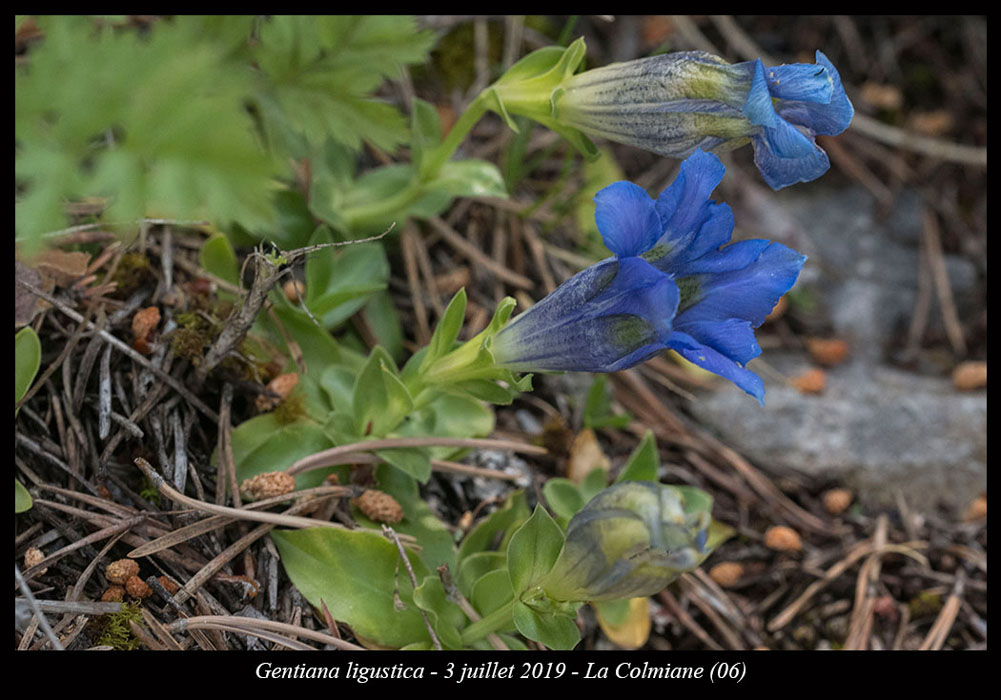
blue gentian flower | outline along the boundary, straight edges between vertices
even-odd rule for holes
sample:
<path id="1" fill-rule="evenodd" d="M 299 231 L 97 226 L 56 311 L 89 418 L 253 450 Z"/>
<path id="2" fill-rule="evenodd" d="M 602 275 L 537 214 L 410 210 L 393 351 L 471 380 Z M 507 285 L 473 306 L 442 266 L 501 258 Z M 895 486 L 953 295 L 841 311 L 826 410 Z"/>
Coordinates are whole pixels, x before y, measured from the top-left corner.
<path id="1" fill-rule="evenodd" d="M 515 318 L 493 338 L 490 349 L 498 365 L 517 371 L 575 371 L 610 372 L 632 367 L 669 348 L 695 364 L 731 381 L 763 403 L 764 389 L 761 379 L 744 365 L 762 352 L 753 335 L 782 295 L 793 286 L 806 257 L 781 244 L 764 240 L 746 240 L 729 244 L 734 223 L 731 207 L 708 199 L 726 170 L 717 157 L 697 149 L 682 165 L 676 180 L 655 200 L 634 183 L 617 182 L 600 191 L 595 197 L 597 226 L 613 256 L 578 273 L 537 304 Z"/>
<path id="2" fill-rule="evenodd" d="M 816 51 L 817 64 L 794 64 L 765 68 L 761 60 L 732 64 L 704 51 L 668 53 L 590 70 L 563 80 L 553 100 L 553 117 L 562 126 L 671 157 L 684 158 L 697 149 L 723 151 L 753 143 L 756 163 L 767 183 L 776 190 L 795 183 L 814 180 L 829 169 L 828 155 L 813 140 L 816 134 L 835 135 L 845 131 L 853 116 L 853 108 L 845 93 L 837 70 L 822 52 Z"/>

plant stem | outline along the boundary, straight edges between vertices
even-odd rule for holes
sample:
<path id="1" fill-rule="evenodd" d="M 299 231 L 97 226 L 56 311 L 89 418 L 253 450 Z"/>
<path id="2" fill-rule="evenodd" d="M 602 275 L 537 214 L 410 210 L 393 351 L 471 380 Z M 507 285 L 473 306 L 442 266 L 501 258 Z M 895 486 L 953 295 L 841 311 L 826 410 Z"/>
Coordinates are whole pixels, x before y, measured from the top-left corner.
<path id="1" fill-rule="evenodd" d="M 512 612 L 515 600 L 513 599 L 500 608 L 469 625 L 461 634 L 463 645 L 467 647 L 473 642 L 480 640 L 493 632 L 508 629 L 512 629 L 514 625 L 512 616 Z"/>
<path id="2" fill-rule="evenodd" d="M 433 180 L 441 168 L 451 157 L 470 132 L 472 128 L 487 111 L 487 98 L 490 88 L 486 88 L 469 105 L 453 126 L 444 140 L 428 156 L 428 160 L 422 168 L 421 181 Z"/>

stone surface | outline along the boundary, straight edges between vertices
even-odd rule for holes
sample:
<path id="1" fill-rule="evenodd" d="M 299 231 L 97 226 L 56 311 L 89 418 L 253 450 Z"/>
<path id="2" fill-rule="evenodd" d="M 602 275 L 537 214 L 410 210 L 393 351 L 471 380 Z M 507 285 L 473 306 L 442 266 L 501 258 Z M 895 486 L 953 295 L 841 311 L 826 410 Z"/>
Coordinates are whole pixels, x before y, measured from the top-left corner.
<path id="1" fill-rule="evenodd" d="M 929 509 L 940 500 L 960 509 L 986 487 L 986 390 L 963 394 L 955 390 L 943 367 L 941 376 L 926 376 L 893 368 L 888 364 L 906 333 L 917 301 L 923 204 L 919 193 L 903 191 L 885 216 L 878 218 L 872 197 L 862 188 L 832 189 L 805 186 L 746 201 L 753 215 L 750 225 L 810 255 L 796 289 L 811 291 L 819 305 L 807 321 L 849 343 L 852 352 L 846 364 L 827 370 L 826 387 L 819 395 L 806 395 L 778 381 L 758 366 L 766 385 L 766 408 L 722 381 L 719 393 L 701 396 L 690 407 L 696 418 L 761 467 L 774 473 L 788 470 L 816 476 L 832 475 L 856 490 L 862 503 L 895 506 L 895 493 L 900 490 L 913 508 Z M 946 269 L 961 319 L 984 307 L 977 267 L 965 258 L 946 255 Z M 807 353 L 785 354 L 765 351 L 762 359 L 788 378 L 795 378 L 812 366 Z M 929 329 L 942 328 L 941 314 L 934 299 L 928 319 Z"/>
<path id="2" fill-rule="evenodd" d="M 696 418 L 722 437 L 725 442 L 773 474 L 788 470 L 815 476 L 835 476 L 857 492 L 862 503 L 894 506 L 896 491 L 902 492 L 908 504 L 919 509 L 933 508 L 939 500 L 958 508 L 986 489 L 986 391 L 958 393 L 947 378 L 923 377 L 907 372 L 857 361 L 829 371 L 826 390 L 820 395 L 807 395 L 766 378 L 766 405 L 763 409 L 751 398 L 735 388 L 724 386 L 715 394 L 702 394 L 690 407 Z M 791 377 L 807 366 L 804 358 L 769 356 L 768 362 Z"/>

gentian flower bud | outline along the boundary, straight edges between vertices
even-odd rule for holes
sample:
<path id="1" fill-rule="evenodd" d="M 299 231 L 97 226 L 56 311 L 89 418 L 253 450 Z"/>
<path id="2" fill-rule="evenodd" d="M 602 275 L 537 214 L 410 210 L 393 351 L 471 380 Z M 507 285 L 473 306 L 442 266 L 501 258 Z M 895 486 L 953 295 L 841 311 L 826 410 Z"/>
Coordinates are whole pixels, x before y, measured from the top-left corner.
<path id="1" fill-rule="evenodd" d="M 732 64 L 704 51 L 665 54 L 593 69 L 565 79 L 554 105 L 556 121 L 594 137 L 601 137 L 671 157 L 684 158 L 698 148 L 705 150 L 729 150 L 753 142 L 756 164 L 773 190 L 818 178 L 830 167 L 826 153 L 813 140 L 816 134 L 836 135 L 846 130 L 853 116 L 853 108 L 845 93 L 837 70 L 822 52 L 816 51 L 817 64 L 794 64 L 765 68 L 761 60 Z"/>
<path id="2" fill-rule="evenodd" d="M 707 542 L 710 523 L 711 496 L 693 487 L 679 487 L 650 482 L 623 481 L 601 492 L 570 520 L 563 548 L 553 568 L 539 583 L 539 587 L 550 601 L 600 601 L 651 595 L 661 590 L 683 573 L 695 569 L 710 552 Z"/>
<path id="3" fill-rule="evenodd" d="M 761 352 L 752 330 L 761 325 L 781 296 L 793 286 L 806 257 L 781 244 L 763 240 L 745 240 L 728 245 L 734 224 L 730 207 L 708 199 L 726 170 L 717 157 L 697 149 L 683 164 L 675 181 L 654 201 L 637 184 L 616 182 L 596 194 L 596 222 L 606 245 L 615 255 L 580 272 L 501 329 L 493 339 L 490 350 L 497 365 L 516 371 L 576 371 L 609 372 L 633 367 L 665 349 L 673 349 L 693 363 L 730 380 L 763 403 L 764 388 L 760 378 L 744 366 Z"/>

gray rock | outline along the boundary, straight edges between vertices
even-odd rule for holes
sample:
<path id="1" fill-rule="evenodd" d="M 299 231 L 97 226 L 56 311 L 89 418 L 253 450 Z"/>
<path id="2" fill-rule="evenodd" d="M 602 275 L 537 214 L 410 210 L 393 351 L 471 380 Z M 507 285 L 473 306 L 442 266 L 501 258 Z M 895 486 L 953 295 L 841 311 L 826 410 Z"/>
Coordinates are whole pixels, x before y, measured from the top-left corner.
<path id="1" fill-rule="evenodd" d="M 858 361 L 829 371 L 826 391 L 821 395 L 805 395 L 787 386 L 766 380 L 766 408 L 730 385 L 711 395 L 703 395 L 690 406 L 696 418 L 719 434 L 724 441 L 770 472 L 792 471 L 820 477 L 836 477 L 855 489 L 863 503 L 894 506 L 896 491 L 902 492 L 908 504 L 918 509 L 929 509 L 940 501 L 959 508 L 986 488 L 986 391 L 959 394 L 948 379 L 922 376 Z M 805 360 L 781 356 L 769 357 L 769 363 L 792 376 L 807 366 Z"/>

